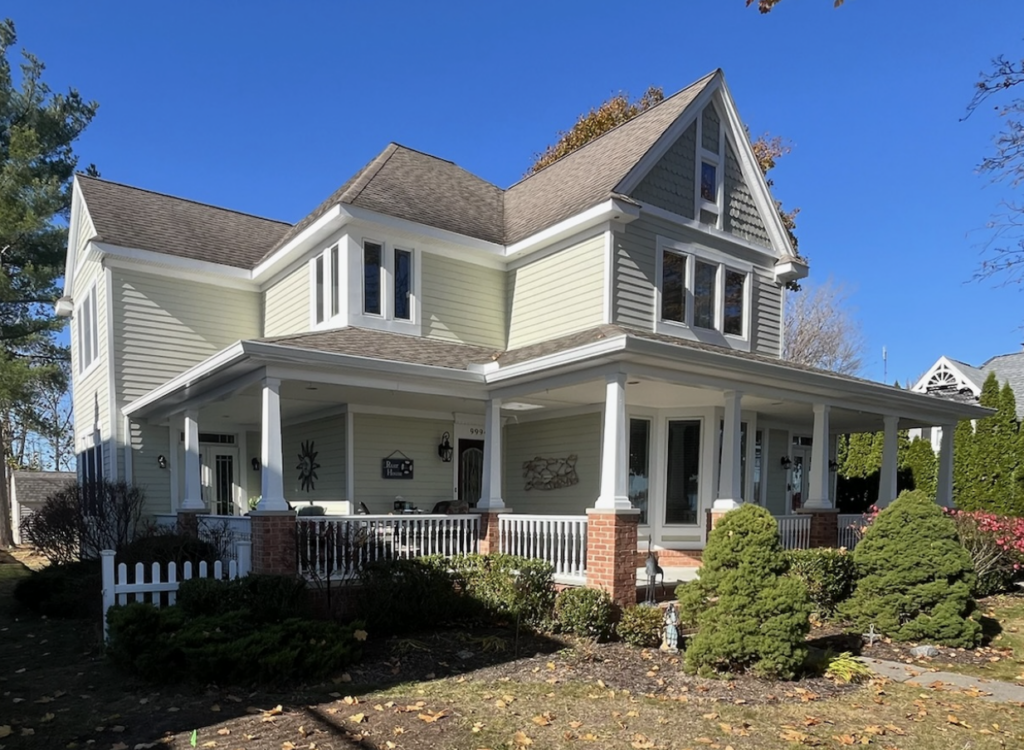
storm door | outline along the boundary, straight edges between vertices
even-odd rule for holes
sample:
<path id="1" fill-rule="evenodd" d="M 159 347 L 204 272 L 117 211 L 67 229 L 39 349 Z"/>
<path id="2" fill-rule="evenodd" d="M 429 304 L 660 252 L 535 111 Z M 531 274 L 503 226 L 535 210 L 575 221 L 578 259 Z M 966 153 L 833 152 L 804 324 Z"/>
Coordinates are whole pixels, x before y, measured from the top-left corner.
<path id="1" fill-rule="evenodd" d="M 206 445 L 200 447 L 202 496 L 211 513 L 217 515 L 236 515 L 235 492 L 238 457 L 238 448 L 213 445 Z"/>
<path id="2" fill-rule="evenodd" d="M 478 440 L 458 439 L 458 473 L 457 496 L 460 504 L 466 503 L 471 507 L 475 507 L 481 497 L 482 489 L 483 457 L 484 441 Z"/>

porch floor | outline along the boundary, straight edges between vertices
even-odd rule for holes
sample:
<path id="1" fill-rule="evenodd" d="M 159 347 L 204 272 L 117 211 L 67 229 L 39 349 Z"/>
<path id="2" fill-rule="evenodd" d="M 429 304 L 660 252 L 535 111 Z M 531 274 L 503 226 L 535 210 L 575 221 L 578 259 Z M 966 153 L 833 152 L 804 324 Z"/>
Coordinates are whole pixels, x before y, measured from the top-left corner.
<path id="1" fill-rule="evenodd" d="M 663 566 L 664 574 L 664 580 L 666 589 L 674 589 L 679 583 L 691 581 L 697 579 L 697 572 L 700 568 L 695 566 L 681 567 L 675 567 Z M 637 568 L 637 588 L 645 588 L 647 584 L 646 568 Z M 659 576 L 659 589 L 661 584 L 661 579 Z"/>

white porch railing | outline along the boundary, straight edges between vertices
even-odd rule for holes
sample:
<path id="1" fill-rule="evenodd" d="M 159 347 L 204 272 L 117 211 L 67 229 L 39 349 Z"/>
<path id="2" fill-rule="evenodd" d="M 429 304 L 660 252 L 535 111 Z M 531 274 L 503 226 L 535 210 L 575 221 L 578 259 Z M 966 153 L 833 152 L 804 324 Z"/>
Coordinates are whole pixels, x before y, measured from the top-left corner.
<path id="1" fill-rule="evenodd" d="M 840 514 L 838 517 L 838 542 L 839 546 L 852 550 L 861 539 L 866 522 L 864 516 L 860 514 Z"/>
<path id="2" fill-rule="evenodd" d="M 554 580 L 558 583 L 582 584 L 586 579 L 587 539 L 587 516 L 561 516 L 510 514 L 500 514 L 499 519 L 499 546 L 502 553 L 545 560 L 554 566 Z"/>
<path id="3" fill-rule="evenodd" d="M 156 528 L 161 530 L 168 529 L 172 530 L 177 528 L 177 514 L 154 514 L 152 518 L 153 524 Z"/>
<path id="4" fill-rule="evenodd" d="M 238 546 L 238 559 L 226 563 L 217 560 L 211 567 L 204 561 L 195 566 L 190 562 L 184 562 L 179 581 L 177 563 L 168 563 L 164 571 L 158 562 L 149 567 L 150 576 L 147 581 L 147 567 L 142 563 L 137 563 L 134 569 L 134 580 L 129 580 L 128 566 L 123 563 L 115 567 L 115 552 L 111 550 L 101 550 L 103 630 L 105 641 L 107 637 L 107 611 L 116 604 L 123 605 L 129 603 L 129 596 L 133 602 L 148 602 L 159 607 L 165 594 L 168 605 L 174 605 L 180 582 L 196 577 L 220 579 L 248 576 L 251 566 L 251 550 L 249 542 L 241 542 Z"/>
<path id="5" fill-rule="evenodd" d="M 230 516 L 222 515 L 202 514 L 197 517 L 199 538 L 205 540 L 216 547 L 225 560 L 237 559 L 237 547 L 240 542 L 251 543 L 252 539 L 251 530 L 251 519 L 247 516 Z"/>
<path id="6" fill-rule="evenodd" d="M 308 577 L 349 579 L 355 577 L 364 564 L 380 560 L 409 559 L 430 555 L 452 556 L 475 553 L 478 548 L 479 516 L 475 514 L 460 515 L 371 515 L 298 517 L 297 528 L 300 574 Z"/>
<path id="7" fill-rule="evenodd" d="M 810 545 L 811 516 L 807 515 L 774 516 L 778 524 L 781 544 L 784 549 L 807 549 Z"/>

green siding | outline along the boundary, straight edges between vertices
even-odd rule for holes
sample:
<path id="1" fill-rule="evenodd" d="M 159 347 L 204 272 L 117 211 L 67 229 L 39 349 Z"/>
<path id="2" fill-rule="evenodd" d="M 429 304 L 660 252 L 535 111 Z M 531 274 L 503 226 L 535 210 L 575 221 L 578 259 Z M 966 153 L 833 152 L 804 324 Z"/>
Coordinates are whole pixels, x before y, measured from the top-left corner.
<path id="1" fill-rule="evenodd" d="M 170 486 L 170 469 L 160 469 L 157 458 L 161 455 L 169 459 L 171 452 L 169 441 L 169 430 L 167 426 L 131 422 L 130 436 L 132 451 L 132 482 L 145 492 L 146 515 L 161 513 L 170 513 L 172 508 Z"/>
<path id="2" fill-rule="evenodd" d="M 764 223 L 742 174 L 739 162 L 728 140 L 726 146 L 725 193 L 725 207 L 724 226 L 725 230 L 756 244 L 771 248 L 771 242 Z"/>
<path id="3" fill-rule="evenodd" d="M 581 515 L 596 502 L 600 489 L 600 452 L 601 416 L 598 412 L 589 414 L 516 424 L 508 423 L 504 431 L 504 478 L 503 500 L 516 513 L 532 514 Z M 572 454 L 578 455 L 576 469 L 580 482 L 574 486 L 546 491 L 534 489 L 526 490 L 523 475 L 523 463 L 536 457 L 549 458 L 564 458 Z"/>
<path id="4" fill-rule="evenodd" d="M 769 442 L 766 460 L 766 508 L 774 515 L 786 515 L 790 513 L 787 507 L 787 472 L 781 465 L 781 457 L 789 455 L 788 432 L 784 430 L 773 429 L 768 431 Z"/>
<path id="5" fill-rule="evenodd" d="M 653 167 L 631 194 L 634 199 L 692 219 L 695 219 L 696 135 L 697 126 L 695 121 L 670 148 L 663 158 Z"/>
<path id="6" fill-rule="evenodd" d="M 422 253 L 422 311 L 423 333 L 425 337 L 500 349 L 504 349 L 506 342 L 505 322 L 506 288 L 503 271 L 427 253 Z"/>
<path id="7" fill-rule="evenodd" d="M 344 414 L 294 425 L 286 425 L 282 431 L 282 448 L 284 463 L 284 493 L 287 500 L 297 506 L 322 501 L 338 501 L 346 499 L 346 460 L 345 443 L 346 431 Z M 304 441 L 312 441 L 314 449 L 317 453 L 316 462 L 320 464 L 313 489 L 309 491 L 302 489 L 298 468 L 301 446 Z M 256 456 L 260 451 L 260 437 L 258 432 L 255 436 Z M 252 455 L 253 449 L 249 444 L 252 433 L 247 433 L 247 453 Z M 249 489 L 250 496 L 261 494 L 259 490 Z"/>
<path id="8" fill-rule="evenodd" d="M 308 264 L 304 262 L 300 264 L 270 287 L 266 289 L 263 295 L 264 316 L 263 335 L 269 337 L 304 332 L 310 330 L 310 285 Z"/>

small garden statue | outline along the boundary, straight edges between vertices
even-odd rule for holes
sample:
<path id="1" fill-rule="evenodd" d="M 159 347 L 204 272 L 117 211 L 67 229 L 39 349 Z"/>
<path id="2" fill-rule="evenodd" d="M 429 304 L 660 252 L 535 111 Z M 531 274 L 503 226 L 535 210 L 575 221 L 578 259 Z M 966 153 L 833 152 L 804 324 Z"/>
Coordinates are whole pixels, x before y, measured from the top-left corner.
<path id="1" fill-rule="evenodd" d="M 679 625 L 679 616 L 676 604 L 672 603 L 667 608 L 663 620 L 664 625 L 663 632 L 663 641 L 660 649 L 672 653 L 678 653 Z"/>

